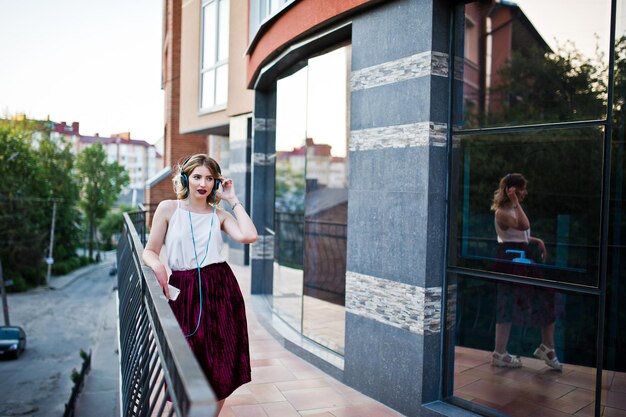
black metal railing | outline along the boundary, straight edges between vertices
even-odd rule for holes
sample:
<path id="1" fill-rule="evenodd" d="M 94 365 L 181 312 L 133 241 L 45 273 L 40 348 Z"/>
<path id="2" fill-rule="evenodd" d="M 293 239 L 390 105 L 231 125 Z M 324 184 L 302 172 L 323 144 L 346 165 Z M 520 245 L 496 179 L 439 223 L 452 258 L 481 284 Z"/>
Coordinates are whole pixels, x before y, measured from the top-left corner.
<path id="1" fill-rule="evenodd" d="M 152 270 L 141 262 L 143 247 L 130 215 L 124 214 L 124 229 L 117 249 L 119 314 L 120 390 L 120 416 L 178 416 L 182 417 L 213 416 L 216 409 L 216 399 L 171 310 L 162 295 L 162 291 Z"/>
<path id="2" fill-rule="evenodd" d="M 147 224 L 146 217 L 147 211 L 145 210 L 140 211 L 128 212 L 128 215 L 136 231 L 143 246 L 145 246 L 147 239 L 146 240 L 147 232 Z"/>

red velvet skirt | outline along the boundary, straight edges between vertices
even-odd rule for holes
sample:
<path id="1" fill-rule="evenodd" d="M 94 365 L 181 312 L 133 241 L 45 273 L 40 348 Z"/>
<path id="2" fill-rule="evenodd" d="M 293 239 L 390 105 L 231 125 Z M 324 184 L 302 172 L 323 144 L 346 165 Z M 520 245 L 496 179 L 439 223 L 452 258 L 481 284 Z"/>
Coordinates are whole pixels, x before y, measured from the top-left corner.
<path id="1" fill-rule="evenodd" d="M 218 400 L 224 399 L 240 386 L 251 381 L 251 371 L 245 306 L 242 294 L 233 272 L 226 262 L 206 266 L 200 269 L 202 286 L 202 311 L 197 331 L 191 336 L 186 338 L 215 393 Z M 182 291 L 176 301 L 168 301 L 185 336 L 193 333 L 198 322 L 199 309 L 198 272 L 195 270 L 173 271 L 169 283 Z"/>

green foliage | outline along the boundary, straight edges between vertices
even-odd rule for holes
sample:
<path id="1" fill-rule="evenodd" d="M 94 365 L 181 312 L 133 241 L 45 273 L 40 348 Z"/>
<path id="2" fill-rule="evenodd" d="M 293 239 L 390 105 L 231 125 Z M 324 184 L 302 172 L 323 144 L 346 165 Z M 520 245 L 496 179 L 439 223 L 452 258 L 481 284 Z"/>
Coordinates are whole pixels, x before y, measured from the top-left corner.
<path id="1" fill-rule="evenodd" d="M 76 164 L 81 197 L 79 205 L 85 215 L 89 229 L 89 257 L 93 256 L 95 230 L 98 223 L 112 207 L 123 187 L 129 183 L 129 178 L 124 168 L 116 162 L 108 163 L 103 145 L 98 143 L 86 148 L 78 155 Z"/>
<path id="2" fill-rule="evenodd" d="M 56 261 L 52 266 L 52 275 L 64 275 L 69 273 L 77 269 L 90 264 L 94 262 L 90 257 L 86 256 L 74 256 L 60 261 Z"/>
<path id="3" fill-rule="evenodd" d="M 489 91 L 489 108 L 482 110 L 468 102 L 465 109 L 466 127 L 510 125 L 560 122 L 576 120 L 588 120 L 602 118 L 606 113 L 607 88 L 606 83 L 608 69 L 602 56 L 591 58 L 583 56 L 572 43 L 568 43 L 554 52 L 550 52 L 537 45 L 513 50 L 506 64 L 499 70 L 493 80 L 494 84 Z"/>
<path id="4" fill-rule="evenodd" d="M 284 212 L 304 212 L 305 190 L 305 177 L 304 170 L 297 170 L 293 168 L 289 162 L 276 163 L 276 188 L 275 192 L 276 210 Z"/>
<path id="5" fill-rule="evenodd" d="M 80 240 L 80 229 L 79 225 L 80 213 L 77 207 L 79 195 L 78 182 L 74 173 L 75 158 L 71 151 L 70 144 L 56 143 L 50 139 L 48 134 L 38 144 L 38 153 L 41 159 L 43 177 L 46 179 L 46 187 L 49 193 L 48 198 L 57 200 L 55 227 L 55 239 L 53 255 L 55 262 L 67 260 L 75 257 L 77 245 Z"/>
<path id="6" fill-rule="evenodd" d="M 70 378 L 73 383 L 76 384 L 80 381 L 81 375 L 74 367 L 71 372 Z"/>
<path id="7" fill-rule="evenodd" d="M 31 132 L 26 124 L 18 125 L 1 122 L 0 127 L 0 196 L 0 256 L 3 266 L 4 276 L 8 279 L 20 280 L 30 286 L 39 284 L 43 276 L 44 266 L 42 261 L 47 243 L 50 216 L 47 185 L 43 179 L 44 174 L 41 162 L 41 158 L 33 147 L 31 141 Z"/>
<path id="8" fill-rule="evenodd" d="M 115 235 L 121 233 L 124 222 L 123 213 L 133 211 L 133 207 L 128 205 L 124 205 L 117 210 L 114 209 L 109 211 L 99 224 L 99 229 L 102 241 L 104 242 L 106 248 L 112 247 L 114 243 L 112 240 Z"/>

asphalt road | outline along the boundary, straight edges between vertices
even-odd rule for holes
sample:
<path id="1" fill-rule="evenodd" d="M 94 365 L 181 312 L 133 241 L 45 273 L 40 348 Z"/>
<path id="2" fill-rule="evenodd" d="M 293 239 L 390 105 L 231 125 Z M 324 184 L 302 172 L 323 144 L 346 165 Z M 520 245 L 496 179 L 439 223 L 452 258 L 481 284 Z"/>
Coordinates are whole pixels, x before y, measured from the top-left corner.
<path id="1" fill-rule="evenodd" d="M 106 262 L 91 269 L 90 273 L 82 275 L 63 287 L 55 290 L 41 288 L 18 294 L 9 294 L 8 301 L 11 325 L 23 326 L 27 335 L 27 349 L 18 360 L 0 359 L 0 417 L 21 415 L 41 417 L 63 416 L 65 405 L 69 400 L 73 386 L 71 378 L 72 369 L 80 371 L 83 361 L 79 354 L 81 349 L 87 352 L 93 349 L 106 325 L 106 312 L 116 305 L 116 276 L 109 276 L 110 262 Z"/>

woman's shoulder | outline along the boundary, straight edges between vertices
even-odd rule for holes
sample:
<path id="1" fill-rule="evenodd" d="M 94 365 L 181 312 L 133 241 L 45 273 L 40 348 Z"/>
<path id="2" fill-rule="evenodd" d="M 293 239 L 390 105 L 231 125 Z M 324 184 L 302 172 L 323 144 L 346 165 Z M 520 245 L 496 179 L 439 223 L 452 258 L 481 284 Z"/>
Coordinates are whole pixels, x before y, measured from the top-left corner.
<path id="1" fill-rule="evenodd" d="M 175 211 L 178 206 L 178 200 L 162 200 L 158 205 L 157 210 L 162 212 L 168 216 Z"/>

